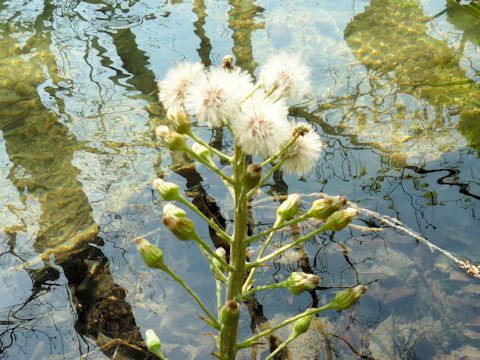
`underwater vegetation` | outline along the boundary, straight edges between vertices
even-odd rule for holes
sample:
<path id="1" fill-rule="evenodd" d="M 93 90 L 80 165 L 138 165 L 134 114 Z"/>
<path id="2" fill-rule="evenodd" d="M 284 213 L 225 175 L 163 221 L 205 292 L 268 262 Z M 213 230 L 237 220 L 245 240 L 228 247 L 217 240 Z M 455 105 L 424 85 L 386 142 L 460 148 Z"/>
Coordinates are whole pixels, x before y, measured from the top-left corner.
<path id="1" fill-rule="evenodd" d="M 469 145 L 478 149 L 477 135 L 480 112 L 480 86 L 466 75 L 465 71 L 459 64 L 462 57 L 462 49 L 457 50 L 447 45 L 445 41 L 434 38 L 429 33 L 429 19 L 425 15 L 419 1 L 380 1 L 372 0 L 362 13 L 356 14 L 344 30 L 345 40 L 358 61 L 372 71 L 371 80 L 378 89 L 370 94 L 380 110 L 384 102 L 393 112 L 365 114 L 360 107 L 351 120 L 360 131 L 364 128 L 369 129 L 377 124 L 388 123 L 386 127 L 391 135 L 386 141 L 394 144 L 391 150 L 395 153 L 408 152 L 415 142 L 416 152 L 420 143 L 422 153 L 428 151 L 427 160 L 462 146 L 462 140 L 456 133 L 457 129 L 466 138 Z M 422 108 L 412 111 L 410 102 L 399 94 L 413 95 L 418 100 L 424 102 Z M 449 5 L 447 14 L 461 10 Z M 392 90 L 384 87 L 385 82 L 399 90 Z M 479 21 L 471 15 L 466 23 Z M 377 73 L 380 77 L 375 79 Z"/>

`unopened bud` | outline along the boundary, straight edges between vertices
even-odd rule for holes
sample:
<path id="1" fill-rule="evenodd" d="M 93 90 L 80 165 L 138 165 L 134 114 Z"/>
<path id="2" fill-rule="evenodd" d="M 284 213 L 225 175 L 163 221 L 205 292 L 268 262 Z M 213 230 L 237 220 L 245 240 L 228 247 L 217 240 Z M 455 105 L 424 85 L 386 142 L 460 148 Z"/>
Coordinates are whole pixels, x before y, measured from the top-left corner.
<path id="1" fill-rule="evenodd" d="M 318 219 L 323 220 L 327 219 L 330 215 L 339 210 L 347 204 L 347 199 L 342 196 L 326 196 L 313 202 L 311 207 L 307 214 L 310 218 L 311 217 Z"/>
<path id="2" fill-rule="evenodd" d="M 164 216 L 170 216 L 183 217 L 187 217 L 187 213 L 182 209 L 178 207 L 171 203 L 166 203 L 163 208 L 163 212 Z"/>
<path id="3" fill-rule="evenodd" d="M 234 68 L 233 57 L 230 55 L 226 55 L 223 59 L 223 68 L 229 70 L 233 70 Z"/>
<path id="4" fill-rule="evenodd" d="M 192 151 L 198 155 L 200 159 L 202 159 L 204 163 L 206 163 L 215 166 L 211 156 L 212 152 L 206 147 L 196 142 L 192 144 Z"/>
<path id="5" fill-rule="evenodd" d="M 284 202 L 278 207 L 277 211 L 277 215 L 282 221 L 286 221 L 290 220 L 295 216 L 298 211 L 299 207 L 301 203 L 301 198 L 299 194 L 290 194 Z"/>
<path id="6" fill-rule="evenodd" d="M 159 193 L 162 198 L 167 201 L 178 200 L 181 198 L 179 186 L 173 183 L 164 181 L 163 179 L 157 178 L 152 183 L 154 187 Z"/>
<path id="7" fill-rule="evenodd" d="M 161 344 L 160 340 L 152 328 L 145 331 L 145 342 L 149 351 L 154 354 L 158 356 L 161 354 Z"/>
<path id="8" fill-rule="evenodd" d="M 249 190 L 255 187 L 259 182 L 261 178 L 261 176 L 262 168 L 260 164 L 249 164 L 248 167 L 241 180 L 243 185 L 245 186 L 245 188 Z"/>
<path id="9" fill-rule="evenodd" d="M 151 268 L 155 268 L 160 269 L 166 271 L 168 268 L 164 261 L 164 255 L 161 249 L 147 241 L 144 237 L 137 237 L 135 241 L 137 248 L 143 259 L 146 265 Z"/>
<path id="10" fill-rule="evenodd" d="M 172 204 L 168 204 L 164 206 L 163 217 L 163 223 L 178 239 L 183 240 L 192 240 L 198 237 L 195 230 L 195 226 L 192 220 L 186 217 L 186 212 Z"/>
<path id="11" fill-rule="evenodd" d="M 358 285 L 353 288 L 346 289 L 341 291 L 337 293 L 334 299 L 331 303 L 332 307 L 338 311 L 341 311 L 347 309 L 356 303 L 366 291 L 367 289 L 365 285 Z"/>
<path id="12" fill-rule="evenodd" d="M 310 132 L 310 128 L 308 126 L 304 125 L 300 125 L 296 127 L 295 127 L 293 131 L 293 134 L 294 136 L 298 134 L 300 136 L 306 135 L 306 134 Z"/>
<path id="13" fill-rule="evenodd" d="M 188 116 L 183 108 L 179 107 L 180 108 L 169 108 L 167 112 L 167 116 L 176 132 L 180 134 L 184 134 L 188 132 L 190 129 L 190 121 Z"/>
<path id="14" fill-rule="evenodd" d="M 328 217 L 323 226 L 327 229 L 337 232 L 341 230 L 351 223 L 351 222 L 359 213 L 358 209 L 353 208 L 349 207 L 349 208 L 342 210 L 337 211 Z"/>
<path id="15" fill-rule="evenodd" d="M 313 319 L 313 315 L 307 315 L 297 320 L 294 325 L 293 334 L 296 337 L 308 331 L 309 328 L 312 320 Z"/>
<path id="16" fill-rule="evenodd" d="M 228 300 L 225 305 L 221 308 L 220 315 L 220 320 L 221 326 L 224 326 L 228 324 L 231 324 L 237 320 L 240 314 L 240 306 L 238 302 L 234 300 Z"/>
<path id="17" fill-rule="evenodd" d="M 185 150 L 187 147 L 186 143 L 185 136 L 174 131 L 171 131 L 166 125 L 161 125 L 156 128 L 156 134 L 161 140 L 164 145 L 169 149 L 173 151 L 181 150 Z"/>
<path id="18" fill-rule="evenodd" d="M 212 256 L 210 267 L 216 279 L 220 281 L 225 281 L 225 275 L 223 274 L 225 270 L 222 265 L 220 261 L 216 258 Z M 215 252 L 225 263 L 227 262 L 226 257 L 226 252 L 224 248 L 222 247 L 218 247 Z"/>
<path id="19" fill-rule="evenodd" d="M 292 294 L 297 295 L 302 293 L 302 292 L 314 290 L 318 286 L 320 282 L 320 278 L 317 276 L 312 274 L 308 274 L 303 272 L 293 272 L 285 282 L 286 287 Z"/>

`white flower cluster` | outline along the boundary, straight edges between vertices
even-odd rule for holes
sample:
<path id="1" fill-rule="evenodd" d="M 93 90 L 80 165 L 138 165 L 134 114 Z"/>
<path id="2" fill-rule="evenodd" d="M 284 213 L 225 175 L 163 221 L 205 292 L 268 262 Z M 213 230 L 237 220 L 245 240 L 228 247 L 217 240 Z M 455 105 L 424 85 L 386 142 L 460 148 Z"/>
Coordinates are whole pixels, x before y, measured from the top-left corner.
<path id="1" fill-rule="evenodd" d="M 299 101 L 310 92 L 310 70 L 302 62 L 299 56 L 281 53 L 268 59 L 261 70 L 257 85 L 248 73 L 239 69 L 217 68 L 206 69 L 199 63 L 181 63 L 170 70 L 159 84 L 159 98 L 170 115 L 183 110 L 202 124 L 215 128 L 226 126 L 231 130 L 236 142 L 246 154 L 267 157 L 275 154 L 291 139 L 295 125 L 288 120 L 288 109 L 287 102 Z M 322 145 L 320 138 L 313 128 L 309 127 L 309 131 L 300 136 L 287 154 L 287 158 L 282 167 L 288 173 L 302 175 L 308 172 L 319 158 Z"/>

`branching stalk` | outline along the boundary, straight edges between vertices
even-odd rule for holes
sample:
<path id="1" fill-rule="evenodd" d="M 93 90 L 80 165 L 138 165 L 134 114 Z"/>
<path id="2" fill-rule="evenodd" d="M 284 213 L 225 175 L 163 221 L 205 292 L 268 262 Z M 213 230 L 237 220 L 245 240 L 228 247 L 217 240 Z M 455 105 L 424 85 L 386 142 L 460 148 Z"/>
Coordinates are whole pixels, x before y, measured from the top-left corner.
<path id="1" fill-rule="evenodd" d="M 303 242 L 309 239 L 326 230 L 327 229 L 323 226 L 311 232 L 288 244 L 284 246 L 272 253 L 262 258 L 258 259 L 254 262 L 247 264 L 247 268 L 257 267 L 262 265 L 266 262 L 274 258 L 293 247 L 294 247 Z"/>
<path id="2" fill-rule="evenodd" d="M 274 224 L 274 226 L 266 230 L 255 235 L 250 236 L 247 240 L 247 244 L 250 244 L 273 232 L 275 232 L 282 229 L 296 224 L 305 220 L 309 218 L 310 217 L 305 214 L 301 216 L 293 219 L 289 221 L 281 223 L 277 225 Z"/>
<path id="3" fill-rule="evenodd" d="M 188 292 L 191 296 L 197 303 L 204 312 L 213 326 L 217 328 L 220 328 L 220 324 L 218 322 L 203 303 L 193 289 L 191 289 L 185 281 L 168 267 L 164 271 L 170 276 Z"/>
<path id="4" fill-rule="evenodd" d="M 213 257 L 220 262 L 221 265 L 225 267 L 228 271 L 233 271 L 234 269 L 231 265 L 227 264 L 223 258 L 221 257 L 215 252 L 197 235 L 193 239 L 200 247 L 202 249 L 208 253 L 209 255 Z"/>
<path id="5" fill-rule="evenodd" d="M 233 241 L 230 250 L 230 264 L 233 269 L 229 274 L 227 293 L 227 301 L 235 300 L 241 293 L 246 270 L 245 268 L 246 256 L 245 257 L 247 230 L 247 197 L 246 190 L 241 181 L 243 175 L 246 170 L 246 166 L 245 155 L 239 146 L 235 146 L 234 155 L 233 173 L 234 203 L 235 207 Z M 236 342 L 238 327 L 238 316 L 227 323 L 223 324 L 220 333 L 220 352 L 221 360 L 234 360 L 236 355 Z"/>
<path id="6" fill-rule="evenodd" d="M 179 200 L 179 201 L 190 209 L 203 219 L 220 237 L 226 240 L 231 244 L 232 240 L 231 236 L 227 233 L 214 221 L 203 214 L 197 207 L 182 196 Z"/>
<path id="7" fill-rule="evenodd" d="M 238 344 L 237 345 L 237 349 L 241 349 L 246 348 L 255 344 L 263 337 L 269 335 L 275 331 L 296 321 L 306 316 L 316 315 L 321 312 L 332 308 L 331 302 L 319 308 L 314 308 L 308 309 L 302 313 L 290 318 L 285 320 L 279 324 L 255 335 L 248 339 Z"/>
<path id="8" fill-rule="evenodd" d="M 186 152 L 192 157 L 198 161 L 206 166 L 215 173 L 223 180 L 227 183 L 231 185 L 233 182 L 232 178 L 226 175 L 213 164 L 204 161 L 204 159 L 199 156 L 193 151 L 190 149 L 186 148 L 184 151 Z"/>
<path id="9" fill-rule="evenodd" d="M 213 153 L 219 157 L 221 159 L 227 161 L 231 165 L 233 161 L 232 157 L 225 154 L 214 147 L 205 142 L 192 131 L 190 131 L 186 134 L 195 141 L 208 149 Z"/>

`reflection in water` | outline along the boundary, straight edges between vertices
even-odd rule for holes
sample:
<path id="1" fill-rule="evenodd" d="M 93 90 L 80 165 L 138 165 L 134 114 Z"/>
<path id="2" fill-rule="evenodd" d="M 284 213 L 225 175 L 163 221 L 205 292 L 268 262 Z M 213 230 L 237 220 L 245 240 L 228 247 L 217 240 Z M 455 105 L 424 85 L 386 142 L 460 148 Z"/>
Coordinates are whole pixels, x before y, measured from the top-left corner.
<path id="1" fill-rule="evenodd" d="M 129 304 L 125 300 L 126 291 L 114 283 L 108 268 L 108 261 L 97 247 L 102 245 L 102 240 L 97 236 L 99 228 L 93 219 L 91 207 L 78 179 L 79 170 L 72 165 L 75 152 L 81 150 L 83 145 L 76 140 L 61 121 L 63 117 L 59 109 L 64 107 L 61 103 L 55 106 L 55 92 L 60 81 L 53 56 L 49 49 L 50 43 L 49 30 L 42 25 L 50 22 L 55 6 L 47 1 L 33 26 L 37 35 L 32 35 L 24 46 L 19 46 L 14 36 L 5 34 L 0 39 L 0 50 L 5 56 L 1 59 L 2 76 L 1 91 L 0 125 L 8 158 L 13 163 L 8 177 L 18 190 L 23 203 L 27 206 L 27 199 L 34 198 L 39 203 L 38 228 L 34 244 L 35 249 L 49 265 L 44 268 L 27 270 L 33 283 L 32 294 L 16 309 L 5 314 L 7 318 L 1 324 L 7 327 L 2 334 L 2 352 L 14 343 L 3 342 L 4 338 L 23 335 L 29 337 L 26 332 L 41 332 L 45 324 L 29 324 L 45 308 L 58 306 L 58 300 L 49 298 L 49 292 L 55 284 L 61 285 L 61 271 L 67 279 L 71 316 L 76 317 L 75 328 L 80 334 L 93 338 L 106 354 L 117 352 L 121 359 L 136 356 L 149 357 L 148 353 L 137 344 L 142 340 Z M 52 343 L 63 342 L 66 335 L 58 329 L 58 334 L 46 335 Z M 25 218 L 17 219 L 26 226 L 18 229 L 18 233 L 27 232 L 31 226 L 27 209 Z M 22 254 L 22 244 L 10 244 L 10 253 Z M 31 356 L 41 357 L 38 346 Z M 30 313 L 33 319 L 23 319 L 26 323 L 18 322 L 19 317 L 27 318 Z M 64 352 L 72 351 L 71 344 L 65 344 Z M 25 355 L 33 349 L 24 349 Z M 17 70 L 11 73 L 12 65 Z M 83 347 L 87 342 L 79 342 Z M 45 305 L 41 300 L 45 296 Z M 54 314 L 54 321 L 59 316 Z"/>
<path id="2" fill-rule="evenodd" d="M 253 75 L 258 63 L 254 62 L 252 42 L 252 35 L 255 30 L 262 29 L 264 28 L 264 22 L 256 22 L 256 18 L 265 10 L 256 4 L 254 0 L 229 0 L 229 2 L 232 7 L 228 12 L 229 18 L 229 27 L 233 32 L 232 36 L 234 44 L 232 50 L 236 60 L 236 65 Z"/>
<path id="3" fill-rule="evenodd" d="M 210 40 L 207 36 L 204 28 L 206 21 L 207 14 L 205 6 L 205 0 L 194 0 L 192 12 L 193 11 L 197 17 L 197 19 L 194 23 L 195 28 L 194 32 L 199 39 L 200 39 L 200 43 L 197 49 L 199 56 L 203 64 L 207 67 L 211 65 L 210 54 L 212 50 L 212 46 Z"/>
<path id="4" fill-rule="evenodd" d="M 155 69 L 168 62 L 179 62 L 180 43 L 197 51 L 203 64 L 210 65 L 212 44 L 222 40 L 218 33 L 207 37 L 206 26 L 210 19 L 206 9 L 212 2 L 197 0 L 189 2 L 126 1 L 88 0 L 65 6 L 48 3 L 36 23 L 37 34 L 24 46 L 26 39 L 2 36 L 0 65 L 16 61 L 16 72 L 0 79 L 0 156 L 8 160 L 0 185 L 8 184 L 6 220 L 0 218 L 3 254 L 0 258 L 2 268 L 10 268 L 55 244 L 77 243 L 74 251 L 57 253 L 49 267 L 36 265 L 27 271 L 6 272 L 0 324 L 0 351 L 10 346 L 2 355 L 14 359 L 16 349 L 24 349 L 24 358 L 40 358 L 60 354 L 102 357 L 99 346 L 106 344 L 105 353 L 110 355 L 120 343 L 109 342 L 118 335 L 141 347 L 139 334 L 123 289 L 112 280 L 109 264 L 118 284 L 129 283 L 128 301 L 135 304 L 138 325 L 157 328 L 171 359 L 208 358 L 212 345 L 195 326 L 195 307 L 159 273 L 146 273 L 128 239 L 144 231 L 159 234 L 168 260 L 186 274 L 201 274 L 190 279 L 208 302 L 210 298 L 207 270 L 189 254 L 197 254 L 184 244 L 178 245 L 160 230 L 158 207 L 145 184 L 155 175 L 151 165 L 158 156 L 157 175 L 164 176 L 161 155 L 151 149 L 149 121 L 154 123 L 164 115 L 156 100 Z M 419 39 L 431 43 L 422 49 L 437 53 L 429 57 L 432 62 L 440 55 L 461 57 L 461 49 L 453 50 L 427 35 L 428 26 L 416 1 L 372 1 L 365 13 L 355 16 L 348 28 L 347 43 L 369 72 L 361 79 L 350 79 L 355 94 L 326 99 L 331 112 L 345 112 L 339 127 L 328 113 L 326 119 L 297 108 L 294 115 L 320 125 L 327 147 L 315 173 L 300 182 L 288 179 L 291 191 L 342 193 L 371 207 L 415 224 L 428 238 L 462 250 L 466 257 L 471 251 L 478 215 L 476 161 L 464 151 L 446 156 L 424 168 L 405 165 L 415 152 L 437 154 L 459 146 L 470 129 L 471 101 L 463 97 L 457 106 L 435 92 L 421 70 L 414 77 L 407 55 L 400 52 L 407 42 L 373 28 L 378 20 L 391 31 L 406 37 L 415 28 Z M 348 231 L 343 234 L 327 234 L 294 250 L 270 268 L 262 269 L 257 284 L 280 280 L 299 268 L 322 276 L 322 286 L 311 294 L 294 299 L 284 293 L 266 293 L 248 303 L 251 331 L 281 320 L 290 313 L 329 299 L 335 289 L 361 282 L 371 283 L 367 297 L 352 311 L 322 315 L 306 336 L 291 345 L 290 355 L 311 358 L 396 358 L 439 358 L 444 355 L 456 358 L 475 353 L 478 336 L 478 288 L 446 262 L 390 230 L 373 237 Z M 266 53 L 252 39 L 260 18 L 266 22 L 301 8 L 310 16 L 293 16 L 287 27 L 296 40 L 308 25 L 308 42 L 324 34 L 324 28 L 313 19 L 329 17 L 333 7 L 346 14 L 337 24 L 350 21 L 350 5 L 332 5 L 327 11 L 302 0 L 289 2 L 263 1 L 264 11 L 253 1 L 229 1 L 226 6 L 237 64 L 254 74 L 256 64 L 253 52 Z M 182 156 L 171 154 L 172 162 L 181 163 L 166 175 L 177 182 L 184 176 L 186 193 L 210 216 L 216 217 L 223 226 L 229 226 L 229 212 L 220 213 L 218 206 L 223 200 L 219 186 Z M 255 232 L 272 225 L 268 222 L 275 214 L 277 199 L 263 197 L 251 217 Z M 476 42 L 474 27 L 448 6 L 447 19 L 464 32 L 465 41 Z M 279 339 L 289 335 L 279 331 L 266 345 L 244 354 L 246 358 L 262 358 Z M 30 32 L 33 21 L 17 21 L 23 8 L 17 4 L 11 27 L 15 33 Z M 451 86 L 476 88 L 453 61 L 444 61 L 453 75 L 467 82 Z M 278 244 L 307 230 L 300 227 L 279 235 Z M 101 246 L 96 222 L 100 225 L 110 263 L 95 246 Z M 169 36 L 182 33 L 169 56 Z M 366 33 L 376 33 L 385 48 L 381 55 L 373 50 L 382 44 Z M 405 60 L 404 68 L 389 58 L 389 51 Z M 362 53 L 362 49 L 387 62 L 383 66 Z M 272 191 L 286 193 L 281 176 Z M 325 53 L 326 62 L 338 63 L 344 59 Z M 228 145 L 229 139 L 217 134 L 217 146 Z M 49 30 L 52 10 L 63 16 L 53 16 L 54 33 Z M 192 34 L 184 34 L 189 19 L 193 21 Z M 125 268 L 130 263 L 138 264 L 139 273 Z M 31 1 L 32 8 L 42 9 L 41 1 Z M 371 138 L 378 127 L 378 147 Z M 382 150 L 398 152 L 389 159 Z M 371 219 L 361 219 L 371 226 L 379 226 Z M 473 131 L 469 142 L 473 145 L 477 138 Z M 175 8 L 188 9 L 172 16 Z M 142 108 L 148 103 L 150 118 Z M 62 69 L 55 69 L 53 55 Z M 166 17 L 147 17 L 146 12 Z M 257 38 L 270 35 L 260 30 Z M 405 6 L 404 13 L 391 10 Z M 408 51 L 418 57 L 420 49 Z M 125 355 L 129 346 L 119 346 Z M 248 337 L 247 324 L 241 330 Z M 469 172 L 473 181 L 464 181 Z M 365 45 L 354 43 L 359 37 Z M 320 75 L 323 65 L 314 70 Z M 200 129 L 206 138 L 212 135 Z"/>
<path id="5" fill-rule="evenodd" d="M 450 150 L 456 149 L 462 146 L 462 138 L 456 134 L 457 125 L 465 133 L 465 129 L 470 127 L 475 128 L 479 114 L 480 92 L 479 86 L 465 75 L 465 71 L 458 66 L 463 53 L 458 53 L 444 42 L 428 35 L 428 24 L 418 1 L 379 1 L 373 0 L 363 13 L 356 15 L 345 29 L 345 40 L 352 50 L 355 57 L 369 69 L 376 71 L 367 76 L 357 87 L 358 92 L 355 96 L 355 104 L 345 115 L 342 125 L 353 129 L 361 137 L 375 136 L 380 145 L 397 154 L 406 157 L 407 162 L 431 160 Z M 414 107 L 415 98 L 424 102 L 419 107 Z M 369 100 L 373 103 L 374 107 L 367 105 Z M 413 99 L 407 95 L 414 95 Z M 467 135 L 467 139 L 473 138 Z"/>

